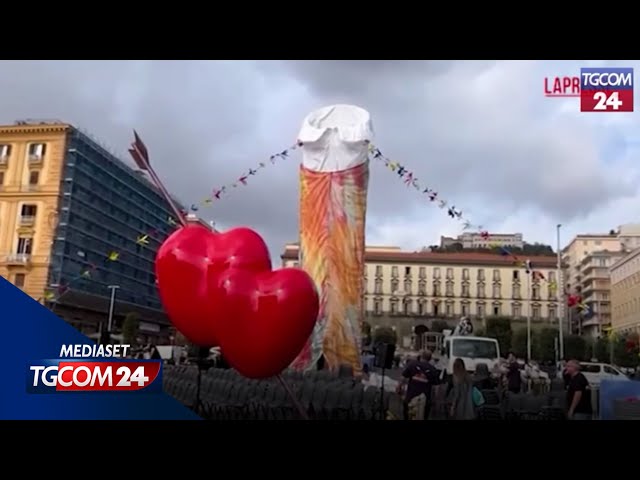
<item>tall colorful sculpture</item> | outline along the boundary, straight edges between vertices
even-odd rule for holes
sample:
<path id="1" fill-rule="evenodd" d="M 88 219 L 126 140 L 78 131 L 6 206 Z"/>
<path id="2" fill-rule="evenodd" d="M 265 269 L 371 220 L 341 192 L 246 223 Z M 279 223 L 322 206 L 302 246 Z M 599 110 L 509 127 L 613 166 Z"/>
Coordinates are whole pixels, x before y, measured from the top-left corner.
<path id="1" fill-rule="evenodd" d="M 322 356 L 329 369 L 345 364 L 351 365 L 356 373 L 360 371 L 360 327 L 364 314 L 365 224 L 369 170 L 368 158 L 369 144 L 373 139 L 373 129 L 369 113 L 361 108 L 348 105 L 334 105 L 314 111 L 305 118 L 298 139 L 302 144 L 302 163 L 300 170 L 300 265 L 314 280 L 320 295 L 319 317 L 311 338 L 294 363 L 294 368 L 313 368 Z"/>

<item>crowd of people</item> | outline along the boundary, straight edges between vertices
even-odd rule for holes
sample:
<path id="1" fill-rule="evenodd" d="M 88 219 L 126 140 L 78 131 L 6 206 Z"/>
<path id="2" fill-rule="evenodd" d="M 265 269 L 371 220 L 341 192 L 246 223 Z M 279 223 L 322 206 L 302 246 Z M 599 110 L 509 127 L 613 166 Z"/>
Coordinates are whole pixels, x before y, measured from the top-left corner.
<path id="1" fill-rule="evenodd" d="M 458 358 L 454 361 L 452 374 L 444 378 L 434 364 L 431 352 L 426 351 L 407 363 L 402 373 L 402 380 L 397 387 L 398 393 L 402 395 L 404 400 L 404 419 L 430 419 L 434 399 L 434 388 L 444 389 L 443 401 L 445 418 L 453 420 L 471 420 L 477 418 L 478 409 L 484 404 L 483 391 L 499 389 L 503 393 L 520 394 L 523 390 L 523 383 L 521 369 L 514 354 L 509 352 L 506 364 L 501 366 L 498 372 L 490 372 L 487 364 L 478 364 L 473 375 L 468 372 L 463 359 Z M 563 375 L 566 391 L 567 419 L 584 420 L 591 419 L 593 414 L 588 380 L 580 371 L 579 361 L 573 360 L 567 362 Z"/>

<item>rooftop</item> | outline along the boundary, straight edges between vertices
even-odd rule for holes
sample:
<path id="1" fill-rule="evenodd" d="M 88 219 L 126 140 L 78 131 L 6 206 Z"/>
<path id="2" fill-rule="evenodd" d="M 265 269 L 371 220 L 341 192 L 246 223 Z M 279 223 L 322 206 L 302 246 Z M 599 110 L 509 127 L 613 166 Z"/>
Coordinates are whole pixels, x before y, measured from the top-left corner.
<path id="1" fill-rule="evenodd" d="M 373 250 L 367 247 L 365 254 L 365 262 L 410 263 L 419 263 L 450 265 L 472 265 L 495 266 L 511 266 L 515 263 L 513 257 L 490 253 L 462 252 L 448 252 L 444 253 L 424 252 L 389 251 L 379 251 Z M 557 256 L 517 256 L 521 261 L 530 260 L 533 267 L 556 268 L 557 264 Z M 282 260 L 294 260 L 298 258 L 299 249 L 296 247 L 292 248 L 289 244 L 281 256 Z"/>

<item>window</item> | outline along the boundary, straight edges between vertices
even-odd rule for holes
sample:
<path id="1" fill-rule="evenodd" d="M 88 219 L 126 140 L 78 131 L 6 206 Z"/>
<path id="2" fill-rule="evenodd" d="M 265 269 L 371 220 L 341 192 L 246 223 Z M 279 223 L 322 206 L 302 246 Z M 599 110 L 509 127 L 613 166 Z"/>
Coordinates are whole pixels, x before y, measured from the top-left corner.
<path id="1" fill-rule="evenodd" d="M 479 269 L 477 273 L 477 277 L 479 281 L 484 281 L 485 279 L 485 274 L 484 269 Z"/>
<path id="2" fill-rule="evenodd" d="M 4 171 L 0 171 L 0 186 L 4 185 L 4 181 L 5 173 Z"/>
<path id="3" fill-rule="evenodd" d="M 8 144 L 0 144 L 0 163 L 5 162 L 6 162 L 9 157 L 10 157 L 12 149 L 12 146 Z"/>
<path id="4" fill-rule="evenodd" d="M 411 268 L 410 266 L 406 266 L 405 269 L 405 275 L 411 275 Z"/>
<path id="5" fill-rule="evenodd" d="M 24 273 L 18 273 L 14 275 L 14 280 L 13 282 L 16 287 L 20 288 L 24 288 L 25 284 L 26 276 Z"/>
<path id="6" fill-rule="evenodd" d="M 618 372 L 612 368 L 606 365 L 602 368 L 604 368 L 604 372 L 607 374 L 614 375 L 619 375 L 619 372 Z"/>
<path id="7" fill-rule="evenodd" d="M 469 280 L 469 270 L 468 268 L 464 268 L 462 272 L 462 276 L 463 280 Z"/>
<path id="8" fill-rule="evenodd" d="M 433 303 L 433 315 L 437 317 L 438 315 L 439 317 L 439 304 L 435 303 L 434 305 Z"/>
<path id="9" fill-rule="evenodd" d="M 453 309 L 451 304 L 447 303 L 445 307 L 445 315 L 449 317 L 453 315 Z"/>
<path id="10" fill-rule="evenodd" d="M 521 316 L 521 306 L 519 305 L 514 304 L 513 306 L 512 304 L 512 316 L 517 318 Z"/>
<path id="11" fill-rule="evenodd" d="M 452 355 L 456 357 L 478 358 L 497 359 L 497 342 L 493 341 L 474 339 L 460 339 L 456 338 L 453 342 L 452 351 Z"/>
<path id="12" fill-rule="evenodd" d="M 21 209 L 21 216 L 25 217 L 35 217 L 37 212 L 37 207 L 36 205 L 24 204 Z"/>
<path id="13" fill-rule="evenodd" d="M 521 297 L 521 289 L 520 285 L 513 285 L 512 290 L 512 294 L 513 298 L 520 299 Z"/>
<path id="14" fill-rule="evenodd" d="M 607 265 L 607 259 L 605 258 L 599 258 L 598 261 L 598 266 L 602 267 L 606 267 Z"/>
<path id="15" fill-rule="evenodd" d="M 493 288 L 493 298 L 500 298 L 501 294 L 501 289 L 499 285 L 494 285 Z"/>
<path id="16" fill-rule="evenodd" d="M 433 288 L 433 296 L 440 296 L 441 293 L 440 288 L 440 284 L 438 283 L 434 283 Z"/>
<path id="17" fill-rule="evenodd" d="M 418 315 L 422 315 L 421 316 L 425 314 L 425 308 L 424 302 L 420 301 L 419 303 L 418 301 Z"/>
<path id="18" fill-rule="evenodd" d="M 462 304 L 461 307 L 461 312 L 462 316 L 467 316 L 468 314 L 468 305 L 466 304 Z"/>
<path id="19" fill-rule="evenodd" d="M 555 320 L 557 317 L 556 308 L 554 307 L 549 307 L 548 311 L 549 313 L 549 318 L 553 320 Z"/>
<path id="20" fill-rule="evenodd" d="M 407 294 L 411 294 L 412 288 L 412 284 L 410 280 L 404 282 L 404 293 Z"/>
<path id="21" fill-rule="evenodd" d="M 463 284 L 462 287 L 461 296 L 464 297 L 469 297 L 470 295 L 469 290 L 469 286 Z"/>
<path id="22" fill-rule="evenodd" d="M 392 276 L 394 276 L 394 277 L 398 276 L 398 268 L 397 266 L 393 266 L 392 269 Z"/>
<path id="23" fill-rule="evenodd" d="M 556 280 L 556 272 L 554 271 L 549 271 L 548 274 L 548 278 L 549 282 L 555 282 Z"/>
<path id="24" fill-rule="evenodd" d="M 532 318 L 535 319 L 539 319 L 540 317 L 540 306 L 534 305 L 532 308 Z"/>
<path id="25" fill-rule="evenodd" d="M 426 278 L 426 267 L 419 267 L 419 278 L 422 279 Z"/>
<path id="26" fill-rule="evenodd" d="M 18 242 L 16 254 L 23 254 L 30 255 L 32 252 L 32 247 L 33 239 L 29 237 L 19 237 Z"/>
<path id="27" fill-rule="evenodd" d="M 46 152 L 46 145 L 42 143 L 34 143 L 30 144 L 28 149 L 29 159 L 33 160 L 38 159 L 38 160 L 43 158 Z"/>
<path id="28" fill-rule="evenodd" d="M 500 270 L 496 269 L 494 269 L 493 272 L 493 280 L 496 281 L 500 281 Z"/>
<path id="29" fill-rule="evenodd" d="M 495 316 L 499 316 L 500 314 L 500 309 L 501 311 L 500 305 L 494 305 L 493 308 L 493 315 Z"/>
<path id="30" fill-rule="evenodd" d="M 406 299 L 403 303 L 403 310 L 405 315 L 410 315 L 412 312 L 412 300 L 408 299 Z"/>
<path id="31" fill-rule="evenodd" d="M 513 280 L 519 280 L 519 270 L 513 270 Z"/>
<path id="32" fill-rule="evenodd" d="M 375 282 L 375 288 L 374 293 L 377 294 L 382 294 L 383 285 L 382 284 L 382 280 L 380 279 L 376 279 Z"/>
<path id="33" fill-rule="evenodd" d="M 29 175 L 29 185 L 33 186 L 34 185 L 38 185 L 39 181 L 39 172 L 37 171 L 31 171 Z"/>
<path id="34" fill-rule="evenodd" d="M 602 242 L 600 241 L 602 240 L 595 240 L 594 243 L 596 246 L 600 246 Z"/>
<path id="35" fill-rule="evenodd" d="M 581 372 L 584 373 L 601 373 L 601 366 L 597 364 L 581 364 Z"/>
<path id="36" fill-rule="evenodd" d="M 537 300 L 541 299 L 540 298 L 540 289 L 539 285 L 534 285 L 532 288 L 532 299 Z"/>
<path id="37" fill-rule="evenodd" d="M 293 266 L 294 268 L 298 268 L 299 266 L 299 262 L 293 262 Z"/>
<path id="38" fill-rule="evenodd" d="M 398 301 L 396 300 L 391 300 L 390 303 L 390 312 L 392 315 L 397 314 L 398 308 Z"/>
<path id="39" fill-rule="evenodd" d="M 452 282 L 447 282 L 446 287 L 446 295 L 449 296 L 453 296 L 454 294 L 454 286 Z"/>
<path id="40" fill-rule="evenodd" d="M 478 304 L 477 307 L 477 315 L 480 317 L 484 317 L 485 313 L 485 305 L 483 304 Z"/>
<path id="41" fill-rule="evenodd" d="M 399 285 L 399 281 L 396 279 L 392 279 L 391 282 L 391 292 L 392 294 L 398 291 Z"/>
<path id="42" fill-rule="evenodd" d="M 483 284 L 478 284 L 477 287 L 477 294 L 478 298 L 485 298 L 486 293 L 485 292 L 485 285 Z"/>
<path id="43" fill-rule="evenodd" d="M 418 288 L 418 295 L 426 295 L 426 284 L 424 281 L 420 281 Z"/>
<path id="44" fill-rule="evenodd" d="M 378 276 L 382 276 L 383 274 L 383 267 L 381 265 L 377 265 L 376 267 L 375 274 Z"/>
<path id="45" fill-rule="evenodd" d="M 374 312 L 376 315 L 380 315 L 382 312 L 382 308 L 381 304 L 382 304 L 381 300 L 377 299 L 375 300 L 374 301 Z"/>
<path id="46" fill-rule="evenodd" d="M 453 268 L 447 268 L 446 271 L 446 278 L 449 279 L 453 279 Z"/>
<path id="47" fill-rule="evenodd" d="M 433 271 L 433 278 L 439 279 L 440 277 L 440 269 L 439 267 L 435 267 Z"/>

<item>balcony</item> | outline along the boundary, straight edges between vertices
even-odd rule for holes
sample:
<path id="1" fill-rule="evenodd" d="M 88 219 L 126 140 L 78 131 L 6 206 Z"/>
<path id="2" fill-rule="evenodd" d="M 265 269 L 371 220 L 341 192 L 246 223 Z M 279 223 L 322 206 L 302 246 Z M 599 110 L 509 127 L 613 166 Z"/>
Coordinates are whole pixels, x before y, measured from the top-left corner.
<path id="1" fill-rule="evenodd" d="M 43 155 L 39 154 L 30 154 L 28 157 L 28 162 L 30 166 L 32 166 L 41 165 L 43 161 Z"/>
<path id="2" fill-rule="evenodd" d="M 31 260 L 31 254 L 21 253 L 11 254 L 6 256 L 5 263 L 9 266 L 24 266 L 30 264 Z"/>
<path id="3" fill-rule="evenodd" d="M 0 157 L 0 167 L 2 167 L 7 166 L 9 158 L 8 155 L 3 155 L 1 156 Z"/>
<path id="4" fill-rule="evenodd" d="M 21 226 L 33 226 L 35 223 L 35 216 L 33 215 L 22 215 L 19 220 L 20 227 Z"/>

